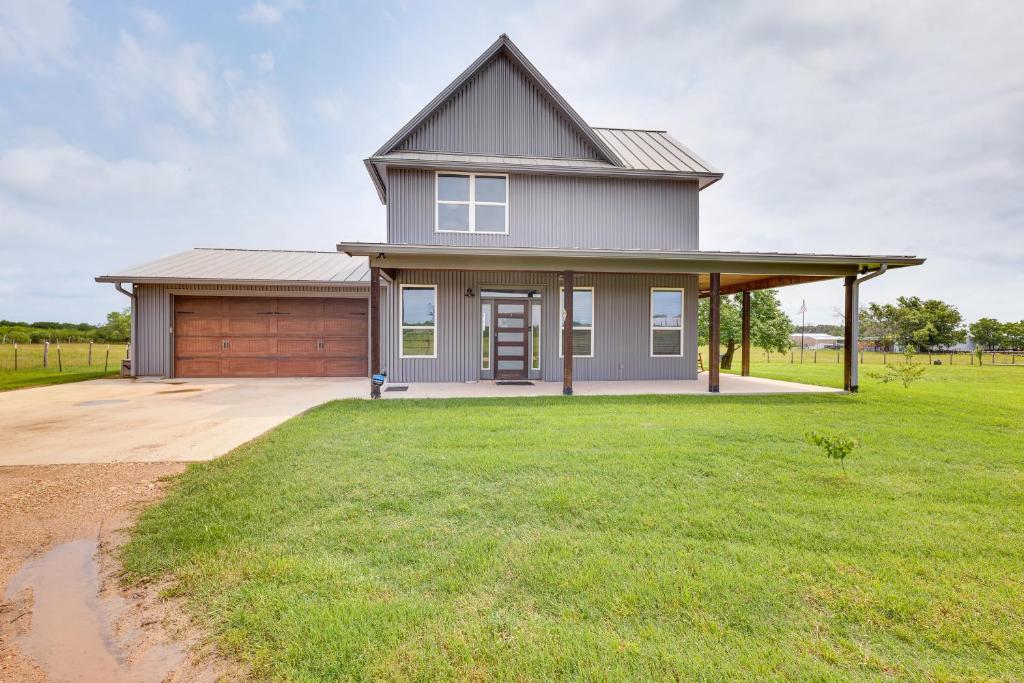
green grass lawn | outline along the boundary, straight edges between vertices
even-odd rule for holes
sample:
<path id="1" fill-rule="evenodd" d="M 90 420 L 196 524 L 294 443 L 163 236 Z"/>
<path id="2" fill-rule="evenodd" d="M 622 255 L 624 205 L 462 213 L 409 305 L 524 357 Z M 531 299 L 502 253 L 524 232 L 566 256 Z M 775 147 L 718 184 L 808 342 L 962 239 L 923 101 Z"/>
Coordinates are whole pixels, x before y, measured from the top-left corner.
<path id="1" fill-rule="evenodd" d="M 55 367 L 46 369 L 36 368 L 14 371 L 0 371 L 0 392 L 9 390 L 74 382 L 109 377 L 117 377 L 120 369 L 105 372 L 101 366 L 97 368 L 82 367 L 67 368 L 62 372 Z"/>
<path id="2" fill-rule="evenodd" d="M 521 399 L 517 400 L 334 402 L 297 418 L 226 457 L 188 468 L 164 502 L 145 512 L 124 554 L 128 581 L 170 576 L 192 613 L 210 629 L 222 650 L 249 664 L 258 676 L 283 680 L 388 679 L 816 679 L 1020 680 L 1024 667 L 1024 368 L 954 367 L 933 367 L 909 390 L 863 378 L 860 395 L 710 396 Z M 862 442 L 848 464 L 849 479 L 804 441 L 805 431 L 841 430 Z M 755 375 L 839 385 L 841 367 L 754 364 Z"/>

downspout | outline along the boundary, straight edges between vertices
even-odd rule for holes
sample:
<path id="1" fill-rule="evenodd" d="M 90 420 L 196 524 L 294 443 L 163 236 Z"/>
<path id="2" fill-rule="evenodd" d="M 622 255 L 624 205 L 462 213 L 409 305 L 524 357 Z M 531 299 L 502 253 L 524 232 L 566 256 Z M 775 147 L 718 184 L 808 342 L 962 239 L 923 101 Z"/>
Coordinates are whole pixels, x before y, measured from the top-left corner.
<path id="1" fill-rule="evenodd" d="M 136 343 L 137 337 L 136 331 L 137 321 L 137 297 L 134 290 L 130 292 L 122 287 L 122 282 L 115 282 L 115 289 L 128 297 L 131 301 L 130 337 L 129 344 L 129 353 L 130 369 L 132 377 L 136 375 L 136 366 L 135 362 L 137 353 Z"/>
<path id="2" fill-rule="evenodd" d="M 851 370 L 851 379 L 852 391 L 856 392 L 858 385 L 859 351 L 859 287 L 862 283 L 882 275 L 887 271 L 887 264 L 881 264 L 878 270 L 874 271 L 854 280 L 853 285 L 853 308 L 854 318 L 852 322 L 853 332 L 852 336 L 854 344 L 853 355 Z"/>

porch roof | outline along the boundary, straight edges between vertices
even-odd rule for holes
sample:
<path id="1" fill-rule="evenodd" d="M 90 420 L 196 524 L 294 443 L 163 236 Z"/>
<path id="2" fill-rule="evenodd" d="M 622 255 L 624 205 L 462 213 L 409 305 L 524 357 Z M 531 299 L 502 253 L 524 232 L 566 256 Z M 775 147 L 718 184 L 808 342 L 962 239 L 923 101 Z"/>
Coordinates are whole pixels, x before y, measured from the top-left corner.
<path id="1" fill-rule="evenodd" d="M 370 265 L 385 268 L 425 269 L 545 271 L 562 271 L 618 273 L 694 273 L 699 275 L 699 286 L 702 293 L 709 291 L 709 273 L 721 273 L 721 293 L 726 294 L 749 290 L 772 288 L 876 271 L 883 265 L 893 268 L 921 265 L 926 259 L 907 255 L 854 255 L 764 252 L 572 249 L 531 247 L 491 247 L 343 242 L 338 244 L 338 250 L 350 255 L 368 257 Z"/>

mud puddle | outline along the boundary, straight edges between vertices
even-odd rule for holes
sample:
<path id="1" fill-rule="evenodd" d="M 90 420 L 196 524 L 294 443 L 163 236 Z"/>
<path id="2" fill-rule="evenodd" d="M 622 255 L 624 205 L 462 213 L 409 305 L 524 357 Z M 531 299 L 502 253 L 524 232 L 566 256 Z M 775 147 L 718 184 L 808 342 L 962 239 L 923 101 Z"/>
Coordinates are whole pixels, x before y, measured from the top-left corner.
<path id="1" fill-rule="evenodd" d="M 116 591 L 103 591 L 102 578 L 97 556 L 98 542 L 94 539 L 80 539 L 56 546 L 43 556 L 24 565 L 8 584 L 4 598 L 10 603 L 20 604 L 25 612 L 18 620 L 30 620 L 13 639 L 14 643 L 41 667 L 50 681 L 107 681 L 111 683 L 137 683 L 162 681 L 184 664 L 186 656 L 185 644 L 152 642 L 143 637 L 140 629 L 123 623 L 122 616 L 128 608 L 127 601 Z"/>

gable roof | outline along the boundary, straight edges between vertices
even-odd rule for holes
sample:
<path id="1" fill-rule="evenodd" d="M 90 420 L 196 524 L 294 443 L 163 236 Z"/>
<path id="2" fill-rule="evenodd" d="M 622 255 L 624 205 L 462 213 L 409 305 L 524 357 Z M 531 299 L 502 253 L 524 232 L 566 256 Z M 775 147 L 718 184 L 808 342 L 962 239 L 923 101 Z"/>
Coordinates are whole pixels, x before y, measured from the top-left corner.
<path id="1" fill-rule="evenodd" d="M 335 251 L 329 252 L 273 250 L 196 248 L 95 278 L 99 282 L 165 283 L 180 282 L 234 283 L 257 284 L 261 283 L 362 285 L 369 282 L 369 266 L 366 258 L 352 257 Z"/>
<path id="2" fill-rule="evenodd" d="M 556 110 L 561 113 L 580 136 L 585 140 L 611 165 L 621 167 L 625 165 L 612 149 L 582 118 L 523 54 L 506 34 L 501 34 L 493 44 L 378 150 L 372 156 L 380 157 L 393 151 L 436 112 L 440 109 L 469 81 L 488 66 L 495 57 L 503 56 L 522 70 Z"/>
<path id="3" fill-rule="evenodd" d="M 593 128 L 594 132 L 616 152 L 627 168 L 638 170 L 722 175 L 721 173 L 663 130 L 652 130 L 609 128 Z"/>

